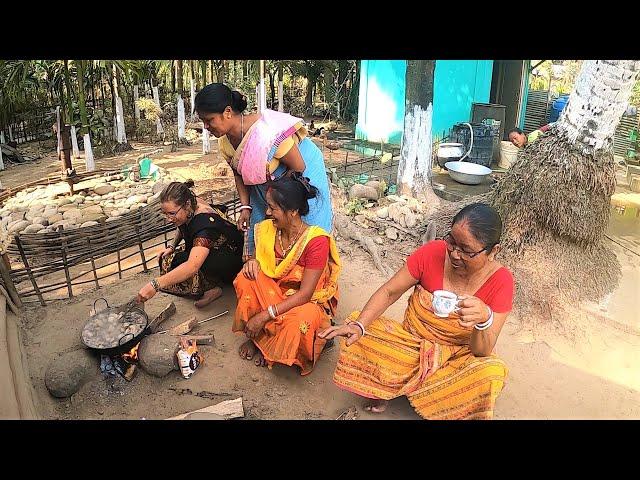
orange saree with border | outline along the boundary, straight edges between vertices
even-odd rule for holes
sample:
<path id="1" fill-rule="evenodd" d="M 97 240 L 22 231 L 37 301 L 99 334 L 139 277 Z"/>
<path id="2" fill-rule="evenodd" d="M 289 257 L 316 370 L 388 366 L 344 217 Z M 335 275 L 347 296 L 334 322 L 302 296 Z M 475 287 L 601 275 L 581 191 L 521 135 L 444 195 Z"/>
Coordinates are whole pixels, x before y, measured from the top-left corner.
<path id="1" fill-rule="evenodd" d="M 341 267 L 337 247 L 333 238 L 320 227 L 310 226 L 305 234 L 296 243 L 289 253 L 278 264 L 275 254 L 276 228 L 270 219 L 259 223 L 255 226 L 256 244 L 256 258 L 260 265 L 261 270 L 256 280 L 249 280 L 240 272 L 234 282 L 238 301 L 232 331 L 243 332 L 247 321 L 254 315 L 267 309 L 269 305 L 276 304 L 297 292 L 300 288 L 304 267 L 297 264 L 309 241 L 319 236 L 327 236 L 330 241 L 330 255 L 310 302 L 292 309 L 265 324 L 264 330 L 253 341 L 263 354 L 270 369 L 275 362 L 287 365 L 298 365 L 301 369 L 301 375 L 310 374 L 327 341 L 317 337 L 318 330 L 328 328 L 337 308 L 338 292 L 337 280 Z"/>

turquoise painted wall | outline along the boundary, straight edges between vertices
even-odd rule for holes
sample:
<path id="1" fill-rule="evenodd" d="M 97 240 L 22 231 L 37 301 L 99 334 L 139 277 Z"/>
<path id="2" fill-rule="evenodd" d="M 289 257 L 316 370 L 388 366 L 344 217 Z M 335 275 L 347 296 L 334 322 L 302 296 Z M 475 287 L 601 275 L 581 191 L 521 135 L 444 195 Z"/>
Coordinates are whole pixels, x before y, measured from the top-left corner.
<path id="1" fill-rule="evenodd" d="M 361 78 L 359 96 L 358 122 L 356 128 L 356 138 L 398 144 L 401 140 L 404 115 L 406 60 L 362 60 L 361 65 Z M 443 131 L 450 129 L 455 123 L 469 121 L 472 102 L 489 102 L 493 64 L 493 60 L 437 60 L 434 76 L 434 111 L 432 131 L 434 135 L 441 135 Z"/>
<path id="2" fill-rule="evenodd" d="M 361 65 L 358 116 L 358 121 L 356 127 L 356 138 L 377 142 L 399 144 L 401 139 L 404 120 L 405 83 L 406 65 L 406 60 L 362 60 Z"/>
<path id="3" fill-rule="evenodd" d="M 447 131 L 456 123 L 470 121 L 472 102 L 489 103 L 493 64 L 493 60 L 437 60 L 434 77 L 434 112 L 432 130 L 433 135 L 441 135 L 443 131 Z"/>

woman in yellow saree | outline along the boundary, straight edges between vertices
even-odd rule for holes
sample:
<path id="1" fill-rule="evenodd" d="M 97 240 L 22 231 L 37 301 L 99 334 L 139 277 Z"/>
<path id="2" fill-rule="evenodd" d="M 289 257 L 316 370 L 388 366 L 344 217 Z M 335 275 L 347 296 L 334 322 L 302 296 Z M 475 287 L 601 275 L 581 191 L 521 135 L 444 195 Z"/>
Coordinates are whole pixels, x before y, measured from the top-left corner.
<path id="1" fill-rule="evenodd" d="M 495 260 L 502 229 L 501 219 L 493 208 L 484 204 L 473 204 L 465 207 L 454 217 L 451 230 L 443 239 L 428 242 L 413 253 L 402 268 L 372 296 L 361 312 L 353 312 L 343 325 L 328 328 L 317 335 L 322 338 L 345 337 L 334 376 L 334 382 L 341 388 L 373 400 L 364 408 L 375 413 L 384 411 L 390 399 L 405 395 L 418 414 L 427 419 L 492 419 L 496 399 L 503 387 L 507 371 L 505 363 L 493 353 L 495 343 L 512 307 L 514 284 L 511 272 Z M 457 308 L 453 313 L 436 315 L 433 305 L 434 292 L 445 290 L 457 295 Z M 407 306 L 403 324 L 380 315 L 411 288 L 415 287 Z"/>
<path id="2" fill-rule="evenodd" d="M 337 307 L 338 291 L 337 281 L 341 266 L 336 244 L 331 235 L 320 227 L 306 224 L 301 218 L 309 211 L 308 201 L 317 195 L 317 189 L 308 183 L 308 179 L 295 172 L 290 175 L 271 183 L 266 195 L 268 219 L 255 225 L 256 257 L 246 263 L 234 282 L 238 303 L 232 328 L 234 332 L 243 333 L 250 339 L 239 348 L 240 357 L 250 360 L 255 356 L 255 365 L 272 367 L 274 363 L 300 366 L 302 376 L 311 372 L 327 341 L 317 336 L 317 332 L 330 326 Z"/>

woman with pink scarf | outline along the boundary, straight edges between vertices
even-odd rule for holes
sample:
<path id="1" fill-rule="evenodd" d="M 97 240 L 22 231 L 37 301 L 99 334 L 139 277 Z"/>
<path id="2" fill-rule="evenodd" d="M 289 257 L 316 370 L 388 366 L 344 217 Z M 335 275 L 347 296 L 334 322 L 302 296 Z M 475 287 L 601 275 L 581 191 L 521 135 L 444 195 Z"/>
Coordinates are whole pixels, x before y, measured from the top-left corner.
<path id="1" fill-rule="evenodd" d="M 329 233 L 332 228 L 332 211 L 329 184 L 321 151 L 311 140 L 301 118 L 267 109 L 259 113 L 244 115 L 247 104 L 246 97 L 221 83 L 211 83 L 201 90 L 195 97 L 195 109 L 205 128 L 218 139 L 219 150 L 234 171 L 236 184 L 242 207 L 237 223 L 238 229 L 248 232 L 244 248 L 244 260 L 255 257 L 255 246 L 253 226 L 266 218 L 266 183 L 270 180 L 276 180 L 292 171 L 302 173 L 319 191 L 319 197 L 309 201 L 309 213 L 302 218 L 307 224 L 319 226 Z"/>

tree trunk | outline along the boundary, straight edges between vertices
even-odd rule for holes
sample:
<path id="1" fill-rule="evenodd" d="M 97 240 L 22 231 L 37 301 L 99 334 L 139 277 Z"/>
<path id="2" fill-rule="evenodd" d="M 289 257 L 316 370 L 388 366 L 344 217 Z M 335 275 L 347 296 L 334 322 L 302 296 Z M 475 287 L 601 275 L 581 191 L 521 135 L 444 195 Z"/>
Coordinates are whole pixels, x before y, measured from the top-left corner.
<path id="1" fill-rule="evenodd" d="M 196 89 L 199 82 L 198 69 L 196 68 L 195 61 L 190 59 L 189 64 L 190 68 L 191 80 L 192 78 Z"/>
<path id="2" fill-rule="evenodd" d="M 175 60 L 171 60 L 171 86 L 172 98 L 175 97 L 176 89 L 176 62 Z"/>
<path id="3" fill-rule="evenodd" d="M 77 69 L 78 85 L 78 101 L 80 113 L 81 121 L 81 127 L 80 131 L 81 135 L 88 133 L 88 119 L 86 107 L 86 95 L 85 90 L 84 79 L 85 69 L 84 60 L 76 60 Z"/>
<path id="4" fill-rule="evenodd" d="M 117 96 L 114 84 L 112 73 L 113 69 L 111 67 L 111 62 L 108 62 L 106 65 L 109 70 L 109 76 L 108 74 L 110 93 L 111 93 L 112 113 L 111 117 L 112 116 L 116 116 L 116 98 Z"/>
<path id="5" fill-rule="evenodd" d="M 219 72 L 218 79 L 219 83 L 226 83 L 226 60 L 221 60 L 221 64 L 218 74 Z"/>
<path id="6" fill-rule="evenodd" d="M 177 60 L 176 72 L 177 80 L 178 93 L 181 97 L 184 93 L 183 76 L 183 61 L 181 60 Z"/>
<path id="7" fill-rule="evenodd" d="M 206 60 L 200 60 L 201 77 L 201 83 L 198 84 L 198 90 L 200 90 L 206 86 L 207 84 L 207 64 Z"/>
<path id="8" fill-rule="evenodd" d="M 356 60 L 355 68 L 350 81 L 350 88 L 347 103 L 345 106 L 345 118 L 349 120 L 353 120 L 357 116 L 358 106 L 359 89 L 360 77 L 360 61 Z"/>
<path id="9" fill-rule="evenodd" d="M 343 118 L 345 115 L 345 109 L 348 97 L 349 91 L 347 88 L 347 76 L 349 72 L 349 60 L 338 60 L 338 72 L 337 81 L 338 89 L 336 93 L 336 102 L 339 107 L 339 118 Z"/>
<path id="10" fill-rule="evenodd" d="M 622 116 L 627 108 L 635 83 L 638 72 L 638 62 L 632 61 L 610 60 L 584 61 L 568 104 L 561 114 L 557 124 L 558 132 L 565 135 L 568 141 L 573 144 L 586 155 L 600 149 L 608 149 L 612 147 L 614 134 Z"/>
<path id="11" fill-rule="evenodd" d="M 68 65 L 68 60 L 64 60 L 64 80 L 66 89 L 67 111 L 66 121 L 70 124 L 74 123 L 73 114 L 73 98 L 70 79 L 70 75 Z"/>
<path id="12" fill-rule="evenodd" d="M 275 109 L 275 99 L 276 95 L 275 84 L 275 78 L 276 72 L 272 70 L 269 70 L 268 73 L 270 86 L 271 102 L 271 109 Z"/>
<path id="13" fill-rule="evenodd" d="M 283 98 L 284 94 L 283 89 L 284 88 L 283 83 L 283 61 L 279 61 L 278 64 L 278 111 L 282 112 L 284 111 Z"/>
<path id="14" fill-rule="evenodd" d="M 305 99 L 305 111 L 309 113 L 313 113 L 314 99 L 314 92 L 317 79 L 317 76 L 310 72 L 306 77 L 307 81 Z"/>
<path id="15" fill-rule="evenodd" d="M 406 77 L 404 128 L 403 132 L 401 150 L 401 157 L 398 169 L 397 184 L 401 193 L 423 198 L 438 203 L 438 198 L 433 192 L 431 185 L 432 161 L 432 140 L 433 82 L 435 66 L 435 60 L 409 60 L 407 64 Z"/>
<path id="16" fill-rule="evenodd" d="M 336 89 L 334 83 L 335 79 L 334 70 L 332 62 L 327 62 L 324 67 L 323 71 L 324 75 L 324 87 L 325 101 L 328 106 L 328 110 L 330 115 L 334 112 L 335 104 L 335 97 Z"/>
<path id="17" fill-rule="evenodd" d="M 211 83 L 217 82 L 217 79 L 215 73 L 214 60 L 209 60 L 210 72 L 211 79 Z"/>

